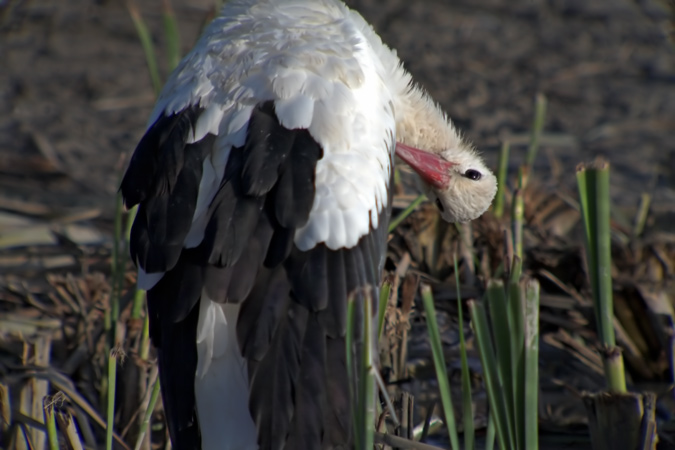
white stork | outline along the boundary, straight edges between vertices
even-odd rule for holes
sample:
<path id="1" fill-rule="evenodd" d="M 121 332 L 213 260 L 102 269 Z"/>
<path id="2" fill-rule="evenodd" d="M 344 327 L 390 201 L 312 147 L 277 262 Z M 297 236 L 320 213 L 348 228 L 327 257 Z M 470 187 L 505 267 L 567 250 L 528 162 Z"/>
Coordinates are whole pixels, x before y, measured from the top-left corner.
<path id="1" fill-rule="evenodd" d="M 395 152 L 419 174 L 446 221 L 468 221 L 486 211 L 496 191 L 496 179 L 468 143 L 462 140 L 445 114 L 411 79 L 392 50 L 385 46 L 365 20 L 338 0 L 229 0 L 192 50 L 171 75 L 158 100 L 120 187 L 127 207 L 140 205 L 131 236 L 131 253 L 139 271 L 139 286 L 147 290 L 151 337 L 158 351 L 164 408 L 173 445 L 178 449 L 316 449 L 349 448 L 351 424 L 344 342 L 347 296 L 370 288 L 376 300 L 386 248 Z"/>

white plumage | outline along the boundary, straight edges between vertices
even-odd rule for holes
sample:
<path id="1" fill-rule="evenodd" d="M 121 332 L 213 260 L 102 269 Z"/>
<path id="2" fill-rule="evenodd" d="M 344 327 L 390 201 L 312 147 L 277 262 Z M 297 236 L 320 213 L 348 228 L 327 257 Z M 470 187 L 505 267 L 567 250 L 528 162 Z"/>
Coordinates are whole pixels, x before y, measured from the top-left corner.
<path id="1" fill-rule="evenodd" d="M 257 448 L 255 424 L 248 410 L 248 370 L 238 348 L 235 326 L 240 307 L 232 304 L 221 305 L 201 295 L 197 340 L 198 363 L 194 387 L 195 391 L 197 414 L 200 424 L 203 449 L 253 450 Z"/>
<path id="2" fill-rule="evenodd" d="M 390 153 L 396 126 L 393 109 L 387 105 L 393 103 L 393 94 L 385 81 L 404 74 L 397 64 L 384 68 L 373 45 L 383 46 L 360 16 L 335 1 L 262 1 L 250 8 L 251 1 L 228 1 L 220 16 L 211 23 L 192 51 L 186 56 L 168 80 L 149 120 L 152 125 L 160 115 L 175 113 L 195 104 L 207 110 L 197 121 L 192 142 L 200 141 L 207 133 L 219 135 L 211 159 L 221 162 L 232 146 L 242 146 L 252 108 L 258 103 L 273 100 L 280 123 L 288 129 L 306 128 L 323 149 L 324 154 L 316 169 L 317 193 L 308 223 L 296 232 L 295 242 L 301 250 L 308 250 L 323 241 L 332 249 L 354 246 L 360 237 L 368 233 L 370 210 L 379 213 L 385 203 L 390 170 Z M 203 180 L 197 210 L 194 217 L 195 229 L 202 230 L 200 220 L 220 181 L 224 167 L 217 163 L 204 160 L 205 173 L 211 172 L 211 165 L 219 176 Z M 187 246 L 198 244 L 201 232 L 191 231 Z"/>
<path id="3" fill-rule="evenodd" d="M 176 448 L 247 450 L 259 448 L 326 448 L 351 442 L 343 342 L 347 293 L 369 287 L 375 300 L 384 259 L 394 153 L 399 142 L 399 155 L 420 173 L 444 219 L 464 221 L 477 217 L 489 206 L 496 188 L 494 177 L 469 145 L 464 143 L 446 116 L 425 93 L 416 87 L 393 51 L 386 47 L 362 17 L 337 0 L 230 0 L 168 80 L 149 119 L 147 133 L 136 150 L 121 188 L 128 206 L 142 205 L 132 233 L 132 253 L 139 267 L 139 286 L 147 290 L 153 340 L 158 347 L 164 399 L 172 439 Z M 294 427 L 302 420 L 302 433 Z"/>

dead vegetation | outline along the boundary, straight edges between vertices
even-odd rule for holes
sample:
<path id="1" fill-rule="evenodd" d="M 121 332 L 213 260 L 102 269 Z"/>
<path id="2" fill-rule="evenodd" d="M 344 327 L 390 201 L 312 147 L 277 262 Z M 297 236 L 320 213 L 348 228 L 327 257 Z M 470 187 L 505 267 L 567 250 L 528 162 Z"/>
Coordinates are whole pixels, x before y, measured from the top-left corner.
<path id="1" fill-rule="evenodd" d="M 505 136 L 517 147 L 527 145 L 531 97 L 535 88 L 550 94 L 552 131 L 540 137 L 546 161 L 531 178 L 523 195 L 525 272 L 541 282 L 540 412 L 542 449 L 590 447 L 581 392 L 602 390 L 605 384 L 586 273 L 578 201 L 573 189 L 572 165 L 603 151 L 620 168 L 612 186 L 614 200 L 612 254 L 617 341 L 623 350 L 631 389 L 656 391 L 660 448 L 675 448 L 675 365 L 675 235 L 672 231 L 673 129 L 668 118 L 672 116 L 672 49 L 660 52 L 659 30 L 665 22 L 655 2 L 587 2 L 553 2 L 548 10 L 523 1 L 501 10 L 487 0 L 481 3 L 484 16 L 474 15 L 461 1 L 451 16 L 428 17 L 420 6 L 411 6 L 414 25 L 433 31 L 455 19 L 454 48 L 433 40 L 422 50 L 413 38 L 425 30 L 410 29 L 406 46 L 394 41 L 405 11 L 398 1 L 391 1 L 390 14 L 379 14 L 377 2 L 354 2 L 410 63 L 410 68 L 447 106 L 481 148 L 496 149 Z M 131 149 L 153 100 L 149 80 L 137 81 L 145 65 L 125 9 L 103 5 L 106 17 L 94 16 L 109 27 L 127 25 L 125 39 L 112 43 L 80 15 L 87 9 L 16 1 L 0 4 L 0 30 L 13 45 L 9 70 L 0 76 L 11 110 L 0 117 L 0 446 L 10 449 L 44 448 L 47 411 L 54 411 L 61 431 L 74 423 L 85 448 L 99 448 L 105 439 L 109 359 L 118 366 L 114 424 L 116 448 L 133 448 L 143 428 L 157 370 L 144 334 L 143 321 L 132 317 L 134 270 L 128 265 L 113 344 L 105 312 L 110 311 L 114 190 L 124 160 L 119 155 Z M 382 360 L 385 377 L 399 401 L 411 403 L 405 392 L 415 399 L 410 427 L 426 424 L 430 435 L 438 430 L 440 412 L 424 317 L 416 296 L 420 279 L 432 285 L 453 390 L 459 383 L 459 345 L 453 255 L 459 254 L 462 300 L 481 298 L 485 279 L 499 271 L 505 254 L 512 250 L 503 230 L 511 225 L 508 214 L 498 220 L 491 213 L 460 229 L 442 222 L 431 205 L 425 204 L 392 234 L 388 252 L 387 275 L 398 288 L 390 298 Z M 478 430 L 485 428 L 486 406 L 481 369 L 470 329 L 466 327 Z M 160 404 L 154 411 L 142 448 L 167 446 Z M 399 211 L 416 197 L 407 184 L 399 190 L 395 206 Z M 203 21 L 207 7 L 184 9 L 193 18 L 189 36 Z M 612 35 L 613 26 L 623 26 L 620 37 Z M 77 41 L 79 59 L 69 57 Z M 493 29 L 474 42 L 468 37 Z M 532 41 L 538 39 L 549 46 L 541 50 Z M 61 442 L 78 449 L 75 438 Z M 447 87 L 447 72 L 458 74 Z M 69 29 L 81 30 L 82 35 L 66 35 Z M 635 10 L 648 19 L 635 21 Z M 506 203 L 510 205 L 513 192 L 507 190 Z M 31 43 L 37 30 L 48 29 Z"/>
<path id="2" fill-rule="evenodd" d="M 131 318 L 132 290 L 135 274 L 129 265 L 115 334 L 117 344 L 110 349 L 105 329 L 105 312 L 110 309 L 111 242 L 83 243 L 63 238 L 59 224 L 38 230 L 33 243 L 26 234 L 20 245 L 4 244 L 3 257 L 19 263 L 0 279 L 0 368 L 5 448 L 41 448 L 45 441 L 42 398 L 48 395 L 63 421 L 73 417 L 85 446 L 95 448 L 105 434 L 108 357 L 116 359 L 118 369 L 114 437 L 120 448 L 131 448 L 136 441 L 157 373 L 153 358 L 143 343 L 143 320 Z M 442 222 L 432 205 L 425 204 L 391 234 L 387 267 L 393 286 L 386 322 L 382 361 L 385 380 L 414 397 L 414 425 L 435 421 L 437 398 L 424 317 L 417 302 L 417 287 L 421 279 L 433 285 L 437 306 L 437 314 L 452 382 L 459 381 L 457 310 L 452 255 L 476 255 L 476 260 L 460 258 L 462 300 L 481 298 L 485 279 L 499 271 L 506 247 L 504 228 L 510 223 L 508 216 L 498 220 L 490 212 L 469 226 L 459 228 Z M 585 273 L 578 210 L 573 194 L 558 190 L 556 182 L 532 182 L 525 193 L 525 272 L 539 280 L 542 286 L 540 383 L 542 392 L 540 414 L 543 443 L 549 434 L 558 440 L 574 442 L 585 435 L 586 418 L 579 392 L 604 389 L 603 367 L 598 353 L 589 288 Z M 658 424 L 662 445 L 675 445 L 673 378 L 675 271 L 675 234 L 660 231 L 636 237 L 633 230 L 615 224 L 612 250 L 615 263 L 613 269 L 617 339 L 623 350 L 632 387 L 639 390 L 647 388 L 658 393 Z M 481 369 L 470 332 L 467 327 L 470 368 L 473 376 L 476 427 L 485 428 L 486 407 L 481 380 Z M 167 441 L 159 406 L 152 417 L 152 442 L 156 445 Z M 396 204 L 405 205 L 414 197 L 401 193 Z M 70 265 L 54 268 L 49 261 L 70 261 Z M 59 238 L 49 242 L 41 240 L 47 235 Z"/>

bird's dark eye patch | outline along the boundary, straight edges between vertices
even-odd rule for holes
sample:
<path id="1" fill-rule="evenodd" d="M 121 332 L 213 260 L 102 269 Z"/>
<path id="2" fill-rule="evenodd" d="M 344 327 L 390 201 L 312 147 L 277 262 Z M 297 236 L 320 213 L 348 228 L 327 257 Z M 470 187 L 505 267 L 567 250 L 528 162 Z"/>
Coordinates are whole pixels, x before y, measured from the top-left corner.
<path id="1" fill-rule="evenodd" d="M 436 198 L 435 203 L 438 208 L 441 212 L 444 212 L 444 207 L 440 199 Z"/>
<path id="2" fill-rule="evenodd" d="M 475 181 L 477 181 L 481 179 L 482 175 L 479 171 L 472 169 L 468 169 L 464 174 L 465 177 Z"/>

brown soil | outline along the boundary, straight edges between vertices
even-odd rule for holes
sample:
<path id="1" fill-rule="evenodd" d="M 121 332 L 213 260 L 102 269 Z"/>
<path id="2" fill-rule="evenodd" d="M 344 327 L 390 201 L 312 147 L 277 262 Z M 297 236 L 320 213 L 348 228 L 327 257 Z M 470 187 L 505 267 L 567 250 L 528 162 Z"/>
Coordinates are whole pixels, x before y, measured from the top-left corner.
<path id="1" fill-rule="evenodd" d="M 640 192 L 653 194 L 655 212 L 675 214 L 675 53 L 667 35 L 671 30 L 666 5 L 656 0 L 461 1 L 354 0 L 351 5 L 361 11 L 388 43 L 397 49 L 407 67 L 448 112 L 470 139 L 493 161 L 501 139 L 509 138 L 514 146 L 512 166 L 520 164 L 532 119 L 534 95 L 542 91 L 550 101 L 539 167 L 547 176 L 552 168 L 562 172 L 567 182 L 575 165 L 603 153 L 613 165 L 614 199 L 622 205 L 635 208 Z M 142 51 L 127 11 L 122 2 L 77 0 L 61 1 L 11 0 L 2 4 L 0 98 L 4 107 L 0 113 L 0 187 L 5 197 L 17 200 L 36 197 L 54 207 L 88 205 L 110 210 L 110 196 L 116 190 L 122 157 L 133 149 L 142 132 L 154 99 Z M 180 19 L 183 47 L 187 51 L 212 8 L 211 1 L 173 1 Z M 155 36 L 158 49 L 162 50 L 160 1 L 139 2 Z M 36 164 L 36 159 L 46 154 L 53 166 Z M 55 175 L 63 171 L 73 183 Z"/>

